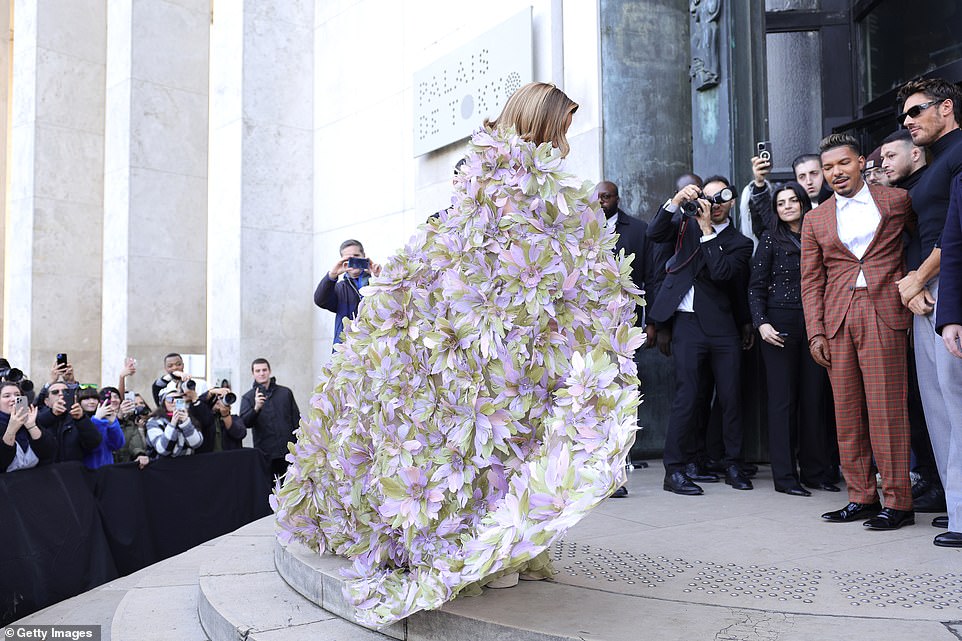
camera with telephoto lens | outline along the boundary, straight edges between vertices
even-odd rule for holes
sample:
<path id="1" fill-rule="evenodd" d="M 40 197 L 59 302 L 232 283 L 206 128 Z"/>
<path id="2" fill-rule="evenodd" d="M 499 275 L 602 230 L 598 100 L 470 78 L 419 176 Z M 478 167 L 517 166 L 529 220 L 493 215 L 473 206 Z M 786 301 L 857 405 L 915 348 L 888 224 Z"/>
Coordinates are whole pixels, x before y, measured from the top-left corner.
<path id="1" fill-rule="evenodd" d="M 228 391 L 222 396 L 215 394 L 208 394 L 208 402 L 213 406 L 219 399 L 225 406 L 229 406 L 235 403 L 237 399 L 237 395 L 232 392 Z"/>
<path id="2" fill-rule="evenodd" d="M 697 217 L 699 212 L 699 206 L 697 200 L 705 200 L 711 205 L 722 204 L 726 203 L 735 199 L 735 193 L 731 188 L 725 187 L 711 197 L 705 197 L 703 193 L 696 201 L 690 201 L 684 202 L 681 206 L 681 210 L 684 216 L 691 217 Z"/>
<path id="3" fill-rule="evenodd" d="M 185 393 L 189 390 L 192 391 L 196 389 L 196 382 L 191 379 L 183 380 L 182 375 L 176 372 L 172 372 L 171 377 L 179 381 L 178 386 L 181 393 Z"/>
<path id="4" fill-rule="evenodd" d="M 0 381 L 14 383 L 18 384 L 22 392 L 31 392 L 34 388 L 33 382 L 25 378 L 22 370 L 10 366 L 9 362 L 4 359 L 0 359 Z"/>

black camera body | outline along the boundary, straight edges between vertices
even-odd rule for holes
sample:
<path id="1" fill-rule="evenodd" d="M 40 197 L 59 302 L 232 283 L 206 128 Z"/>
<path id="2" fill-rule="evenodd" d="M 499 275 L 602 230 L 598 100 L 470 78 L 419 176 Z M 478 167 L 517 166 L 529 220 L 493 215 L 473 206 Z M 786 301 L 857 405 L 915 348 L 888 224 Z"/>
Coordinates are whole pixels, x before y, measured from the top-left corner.
<path id="1" fill-rule="evenodd" d="M 150 414 L 150 410 L 145 406 L 136 406 L 133 410 L 132 415 L 136 417 L 145 417 Z"/>
<path id="2" fill-rule="evenodd" d="M 725 187 L 711 197 L 706 197 L 702 193 L 698 199 L 706 201 L 711 205 L 723 204 L 735 199 L 735 193 L 730 187 Z M 681 206 L 681 210 L 684 216 L 689 217 L 697 217 L 699 212 L 699 206 L 697 200 L 684 202 Z"/>

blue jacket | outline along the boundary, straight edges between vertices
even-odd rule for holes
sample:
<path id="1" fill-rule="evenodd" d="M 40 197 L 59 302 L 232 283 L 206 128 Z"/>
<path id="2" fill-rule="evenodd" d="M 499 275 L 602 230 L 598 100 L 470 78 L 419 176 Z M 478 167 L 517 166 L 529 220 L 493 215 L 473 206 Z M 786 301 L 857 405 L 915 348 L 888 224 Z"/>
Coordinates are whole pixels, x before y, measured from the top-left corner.
<path id="1" fill-rule="evenodd" d="M 112 452 L 121 448 L 125 443 L 124 432 L 116 418 L 109 422 L 91 415 L 90 421 L 98 430 L 102 438 L 101 443 L 95 448 L 84 455 L 83 460 L 86 467 L 90 469 L 94 469 L 114 463 Z"/>

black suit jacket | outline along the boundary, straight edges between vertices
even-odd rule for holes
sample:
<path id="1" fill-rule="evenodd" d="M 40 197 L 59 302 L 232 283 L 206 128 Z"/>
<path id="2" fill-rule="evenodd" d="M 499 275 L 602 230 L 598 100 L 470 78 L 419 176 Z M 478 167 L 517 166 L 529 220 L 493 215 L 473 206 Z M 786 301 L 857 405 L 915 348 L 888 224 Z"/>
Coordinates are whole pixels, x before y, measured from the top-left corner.
<path id="1" fill-rule="evenodd" d="M 670 325 L 678 306 L 690 288 L 694 287 L 694 312 L 705 334 L 711 336 L 738 334 L 740 326 L 751 322 L 747 296 L 747 289 L 753 243 L 730 224 L 714 238 L 702 243 L 700 229 L 694 219 L 685 221 L 680 212 L 672 213 L 662 207 L 648 226 L 648 237 L 655 242 L 673 242 L 678 247 L 666 266 L 666 276 L 648 313 L 649 319 L 660 325 Z M 683 236 L 679 239 L 679 231 L 684 226 Z"/>
<path id="2" fill-rule="evenodd" d="M 647 234 L 647 223 L 624 212 L 619 208 L 616 214 L 616 232 L 618 236 L 616 243 L 616 252 L 623 250 L 626 255 L 634 255 L 632 266 L 632 279 L 635 285 L 645 291 L 646 308 L 638 308 L 638 326 L 643 325 L 647 316 L 647 306 L 651 304 L 656 295 L 661 278 L 660 268 L 667 257 L 661 256 L 661 265 L 658 264 L 659 257 L 658 246 L 650 240 Z"/>

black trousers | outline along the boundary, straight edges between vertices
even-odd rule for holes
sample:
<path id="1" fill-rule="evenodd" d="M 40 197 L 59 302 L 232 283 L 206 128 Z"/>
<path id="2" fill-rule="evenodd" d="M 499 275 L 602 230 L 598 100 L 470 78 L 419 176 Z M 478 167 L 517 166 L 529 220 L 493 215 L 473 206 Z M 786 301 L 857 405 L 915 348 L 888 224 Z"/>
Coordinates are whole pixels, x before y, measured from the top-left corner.
<path id="1" fill-rule="evenodd" d="M 796 461 L 801 470 L 801 477 L 810 483 L 832 482 L 832 431 L 828 421 L 830 405 L 826 397 L 828 373 L 811 358 L 802 310 L 769 308 L 768 318 L 776 331 L 788 333 L 784 347 L 777 347 L 761 340 L 762 353 L 765 363 L 769 397 L 768 412 L 769 451 L 775 488 L 787 488 L 799 483 Z"/>
<path id="2" fill-rule="evenodd" d="M 699 411 L 704 402 L 706 376 L 714 376 L 716 401 L 721 409 L 725 464 L 739 464 L 741 456 L 742 432 L 740 410 L 740 378 L 741 352 L 740 337 L 736 334 L 721 336 L 705 335 L 694 313 L 676 312 L 672 336 L 672 352 L 675 374 L 675 389 L 666 437 L 663 460 L 667 473 L 681 471 L 691 459 L 691 453 L 698 449 L 700 427 L 698 423 Z"/>

